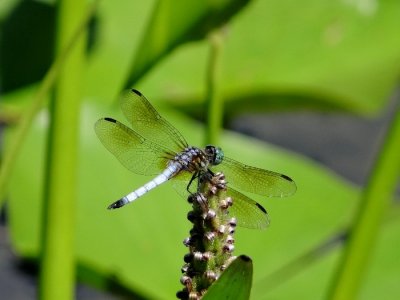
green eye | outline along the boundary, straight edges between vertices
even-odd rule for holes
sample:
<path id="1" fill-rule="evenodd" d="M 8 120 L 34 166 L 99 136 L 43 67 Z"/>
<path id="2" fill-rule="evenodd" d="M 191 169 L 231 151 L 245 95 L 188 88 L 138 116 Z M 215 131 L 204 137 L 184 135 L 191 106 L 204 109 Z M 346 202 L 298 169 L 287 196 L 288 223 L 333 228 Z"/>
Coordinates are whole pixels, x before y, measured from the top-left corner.
<path id="1" fill-rule="evenodd" d="M 224 153 L 222 149 L 218 147 L 216 147 L 215 150 L 215 156 L 214 165 L 218 165 L 219 164 L 223 161 L 224 155 Z"/>

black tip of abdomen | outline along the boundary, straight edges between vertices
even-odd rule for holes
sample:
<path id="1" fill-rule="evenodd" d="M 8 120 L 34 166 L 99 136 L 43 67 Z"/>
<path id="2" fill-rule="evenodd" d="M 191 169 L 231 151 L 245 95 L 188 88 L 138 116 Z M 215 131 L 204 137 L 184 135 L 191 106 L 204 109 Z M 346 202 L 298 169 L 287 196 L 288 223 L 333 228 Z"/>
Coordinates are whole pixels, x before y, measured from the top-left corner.
<path id="1" fill-rule="evenodd" d="M 108 206 L 108 208 L 109 210 L 119 208 L 125 205 L 130 202 L 125 198 L 122 198 Z"/>

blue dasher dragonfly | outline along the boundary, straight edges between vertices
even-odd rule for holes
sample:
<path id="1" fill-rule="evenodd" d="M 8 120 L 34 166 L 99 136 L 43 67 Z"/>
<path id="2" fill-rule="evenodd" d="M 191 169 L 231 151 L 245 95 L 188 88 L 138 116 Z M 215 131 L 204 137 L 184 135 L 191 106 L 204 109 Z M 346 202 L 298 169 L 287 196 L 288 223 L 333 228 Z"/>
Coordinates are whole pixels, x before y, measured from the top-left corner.
<path id="1" fill-rule="evenodd" d="M 151 180 L 132 192 L 111 204 L 108 208 L 113 209 L 121 207 L 137 199 L 159 185 L 169 180 L 177 182 L 184 182 L 188 185 L 194 175 L 209 172 L 220 171 L 224 173 L 229 185 L 227 195 L 232 197 L 234 201 L 229 213 L 236 218 L 239 226 L 251 228 L 264 228 L 268 226 L 269 220 L 267 212 L 260 204 L 241 193 L 230 187 L 231 185 L 243 191 L 270 197 L 282 197 L 292 195 L 296 190 L 296 186 L 293 180 L 288 176 L 259 168 L 248 166 L 224 156 L 221 148 L 209 145 L 203 149 L 189 145 L 179 131 L 163 118 L 139 91 L 133 89 L 126 92 L 121 99 L 121 109 L 131 125 L 132 129 L 112 118 L 100 118 L 95 125 L 96 133 L 102 143 L 126 168 L 135 173 L 143 175 L 158 175 Z"/>

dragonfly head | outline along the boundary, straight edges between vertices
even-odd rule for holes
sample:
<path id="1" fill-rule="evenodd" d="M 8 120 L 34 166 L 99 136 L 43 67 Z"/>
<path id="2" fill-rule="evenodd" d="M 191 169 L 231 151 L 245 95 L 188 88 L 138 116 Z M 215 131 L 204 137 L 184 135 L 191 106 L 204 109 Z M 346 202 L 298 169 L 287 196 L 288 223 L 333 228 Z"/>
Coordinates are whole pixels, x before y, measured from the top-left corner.
<path id="1" fill-rule="evenodd" d="M 223 160 L 224 156 L 224 154 L 221 148 L 213 146 L 214 145 L 207 145 L 205 148 L 205 152 L 207 156 L 208 160 L 212 165 L 216 165 L 220 164 Z"/>

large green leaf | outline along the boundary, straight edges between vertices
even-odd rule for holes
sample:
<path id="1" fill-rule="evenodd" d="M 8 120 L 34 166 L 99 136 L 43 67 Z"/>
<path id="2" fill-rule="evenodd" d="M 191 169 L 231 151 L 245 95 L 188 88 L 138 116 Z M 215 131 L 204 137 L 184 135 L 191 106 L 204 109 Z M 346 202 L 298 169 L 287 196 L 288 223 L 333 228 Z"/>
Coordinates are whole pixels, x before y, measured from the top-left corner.
<path id="1" fill-rule="evenodd" d="M 136 1 L 120 0 L 117 6 L 112 2 L 106 1 L 102 2 L 99 13 L 97 38 L 95 42 L 95 52 L 92 57 L 89 66 L 87 90 L 90 96 L 95 95 L 108 101 L 115 100 L 115 96 L 120 90 L 126 79 L 131 84 L 145 74 L 149 68 L 153 66 L 170 51 L 185 42 L 202 37 L 210 30 L 229 19 L 249 1 L 247 0 L 232 0 L 197 2 L 175 1 Z"/>
<path id="2" fill-rule="evenodd" d="M 299 7 L 297 2 L 287 1 L 257 1 L 234 20 L 226 46 L 227 74 L 224 84 L 228 112 L 238 111 L 233 102 L 237 96 L 236 104 L 245 103 L 260 111 L 270 108 L 270 100 L 277 99 L 279 95 L 287 96 L 286 105 L 304 105 L 314 103 L 316 107 L 340 107 L 355 111 L 373 111 L 384 103 L 379 101 L 391 90 L 398 67 L 398 3 L 390 0 L 379 4 L 371 15 L 362 15 L 352 1 L 332 2 L 327 9 L 323 9 L 324 3 L 308 0 Z M 180 287 L 178 282 L 185 249 L 180 242 L 188 233 L 190 226 L 185 218 L 189 206 L 166 184 L 126 208 L 111 212 L 105 209 L 110 202 L 144 183 L 147 179 L 128 172 L 97 141 L 93 129 L 94 122 L 101 116 L 122 116 L 119 112 L 87 104 L 83 112 L 79 182 L 80 186 L 77 217 L 77 243 L 76 254 L 80 265 L 106 276 L 114 276 L 125 286 L 150 298 L 170 299 Z M 235 237 L 237 253 L 245 253 L 253 258 L 255 269 L 252 295 L 254 299 L 276 298 L 281 299 L 323 299 L 336 262 L 338 251 L 310 266 L 295 277 L 272 290 L 265 282 L 267 276 L 311 248 L 343 226 L 352 214 L 357 196 L 354 189 L 330 172 L 305 158 L 236 134 L 226 133 L 221 144 L 227 154 L 247 163 L 282 172 L 295 178 L 299 188 L 296 196 L 283 201 L 278 199 L 260 200 L 268 210 L 272 220 L 270 228 L 266 231 L 252 231 L 239 228 Z M 90 60 L 85 93 L 97 101 L 111 101 L 119 89 L 129 67 L 128 60 L 138 44 L 152 7 L 152 2 L 121 1 L 120 5 L 104 0 L 99 13 L 99 34 L 94 53 Z M 12 182 L 9 207 L 11 232 L 14 246 L 22 256 L 37 257 L 41 211 L 42 168 L 45 150 L 44 140 L 47 118 L 45 113 L 41 113 L 32 127 Z M 201 104 L 207 48 L 205 42 L 181 47 L 149 74 L 142 86 L 151 101 L 169 98 L 184 102 L 195 98 Z M 371 271 L 362 292 L 363 299 L 376 299 L 376 295 L 393 295 L 400 293 L 397 277 L 400 267 L 395 245 L 399 243 L 399 221 L 396 217 L 384 230 Z M 321 30 L 319 23 L 328 20 L 326 24 L 345 24 L 344 41 L 330 47 L 314 44 L 318 39 L 307 37 L 315 30 Z M 168 110 L 166 116 L 195 144 L 200 144 L 202 127 Z M 254 90 L 260 92 L 260 101 L 241 101 L 254 94 Z M 304 101 L 295 103 L 299 96 L 304 94 Z M 324 14 L 330 14 L 330 18 L 324 20 Z"/>
<path id="3" fill-rule="evenodd" d="M 186 250 L 180 241 L 189 234 L 190 225 L 185 216 L 190 207 L 167 183 L 125 208 L 113 211 L 105 210 L 108 204 L 144 183 L 147 178 L 133 174 L 123 168 L 101 144 L 93 132 L 93 124 L 99 117 L 112 116 L 124 120 L 119 112 L 86 104 L 82 113 L 81 148 L 78 180 L 80 187 L 77 210 L 76 230 L 77 238 L 76 253 L 79 264 L 107 277 L 114 276 L 125 286 L 138 293 L 153 298 L 170 299 L 179 288 L 180 267 L 183 263 L 183 256 Z M 336 262 L 337 251 L 305 269 L 296 277 L 271 291 L 263 280 L 268 275 L 324 240 L 347 222 L 353 211 L 357 194 L 351 187 L 329 171 L 304 158 L 246 137 L 225 132 L 221 145 L 228 156 L 239 159 L 243 162 L 288 174 L 294 178 L 298 186 L 296 196 L 283 200 L 277 199 L 259 200 L 269 212 L 272 222 L 267 231 L 261 231 L 238 228 L 235 238 L 236 252 L 251 256 L 255 264 L 252 298 L 257 299 L 274 295 L 279 298 L 290 299 L 299 294 L 306 299 L 315 299 L 323 297 Z M 34 257 L 38 254 L 41 212 L 41 196 L 43 183 L 44 135 L 48 116 L 43 111 L 37 119 L 26 142 L 12 179 L 9 205 L 11 237 L 16 250 L 23 256 Z M 378 259 L 389 262 L 385 255 L 392 259 L 391 272 L 387 273 L 377 262 L 373 276 L 382 276 L 390 281 L 399 264 L 394 258 L 392 243 L 400 238 L 393 235 L 397 221 L 388 226 Z M 190 142 L 200 146 L 202 128 L 191 121 L 169 111 L 161 110 L 164 116 L 180 129 Z M 373 295 L 382 290 L 372 276 L 366 289 Z M 394 288 L 399 293 L 397 284 Z"/>
<path id="4" fill-rule="evenodd" d="M 400 3 L 394 0 L 377 3 L 373 2 L 335 1 L 327 3 L 316 0 L 307 0 L 300 5 L 295 0 L 271 1 L 253 1 L 234 18 L 230 20 L 223 57 L 222 92 L 227 103 L 225 107 L 227 116 L 249 110 L 260 112 L 275 109 L 285 110 L 310 108 L 326 110 L 338 109 L 366 113 L 374 112 L 382 107 L 397 81 L 400 61 L 400 36 L 396 33 L 400 23 Z M 138 55 L 139 48 L 146 50 L 146 42 L 144 32 L 148 31 L 156 1 L 141 2 L 121 0 L 118 5 L 104 0 L 99 8 L 96 38 L 88 66 L 86 93 L 90 98 L 94 96 L 104 101 L 113 101 L 131 68 L 142 69 L 139 65 L 148 63 L 139 59 L 134 66 L 130 65 L 132 55 Z M 206 41 L 180 46 L 153 69 L 140 84 L 140 88 L 153 98 L 168 98 L 176 103 L 185 104 L 186 109 L 201 116 L 204 93 L 204 84 L 208 50 Z M 168 33 L 178 35 L 189 28 L 184 26 L 185 19 L 175 21 L 176 30 Z M 197 13 L 189 10 L 187 15 Z M 153 56 L 151 65 L 156 62 Z M 175 40 L 174 48 L 179 46 Z"/>
<path id="5" fill-rule="evenodd" d="M 135 84 L 142 76 L 164 56 L 182 43 L 203 38 L 213 29 L 225 23 L 236 13 L 246 5 L 249 0 L 239 0 L 189 1 L 185 1 L 164 0 L 158 1 L 154 9 L 152 17 L 146 29 L 143 33 L 142 41 L 138 49 L 126 82 L 125 87 Z"/>
<path id="6" fill-rule="evenodd" d="M 100 143 L 94 133 L 93 124 L 100 117 L 110 115 L 122 120 L 121 112 L 110 113 L 109 109 L 100 110 L 92 105 L 86 104 L 83 111 L 79 175 L 80 189 L 77 210 L 77 242 L 76 253 L 79 263 L 106 275 L 114 275 L 124 284 L 137 292 L 155 298 L 168 298 L 179 289 L 179 276 L 185 250 L 180 241 L 189 234 L 190 224 L 186 220 L 186 213 L 191 207 L 167 185 L 162 186 L 125 208 L 114 211 L 105 210 L 108 204 L 142 184 L 147 180 L 124 169 Z M 226 133 L 222 145 L 226 154 L 234 158 L 241 157 L 244 162 L 289 174 L 296 180 L 298 187 L 297 195 L 286 200 L 271 199 L 264 203 L 271 216 L 272 224 L 267 231 L 239 229 L 236 238 L 237 252 L 251 255 L 256 263 L 255 279 L 259 279 L 285 262 L 298 255 L 325 237 L 346 221 L 354 204 L 355 195 L 350 188 L 331 174 L 305 159 L 239 135 Z M 44 130 L 46 129 L 47 116 L 43 111 L 38 117 L 26 142 L 12 179 L 9 208 L 10 212 L 10 222 L 13 244 L 20 254 L 30 257 L 38 255 L 38 249 L 43 179 Z M 170 112 L 166 114 L 190 141 L 200 145 L 201 127 Z M 330 269 L 323 269 L 321 279 L 329 277 Z M 322 289 L 318 280 L 315 285 Z"/>
<path id="7" fill-rule="evenodd" d="M 226 115 L 247 111 L 265 111 L 275 109 L 285 110 L 310 108 L 324 110 L 338 109 L 360 113 L 372 113 L 382 108 L 396 84 L 400 68 L 400 36 L 397 31 L 400 26 L 400 3 L 396 1 L 373 2 L 345 1 L 330 1 L 306 0 L 299 4 L 296 0 L 274 1 L 254 1 L 229 23 L 223 57 L 222 85 L 221 89 L 226 102 Z M 168 95 L 176 102 L 190 104 L 186 108 L 201 115 L 201 105 L 204 95 L 204 86 L 198 84 L 205 81 L 205 67 L 207 59 L 207 48 L 205 44 L 186 46 L 175 52 L 146 78 L 142 85 L 143 90 L 153 91 L 154 96 Z M 196 100 L 199 105 L 193 109 L 192 100 Z"/>

